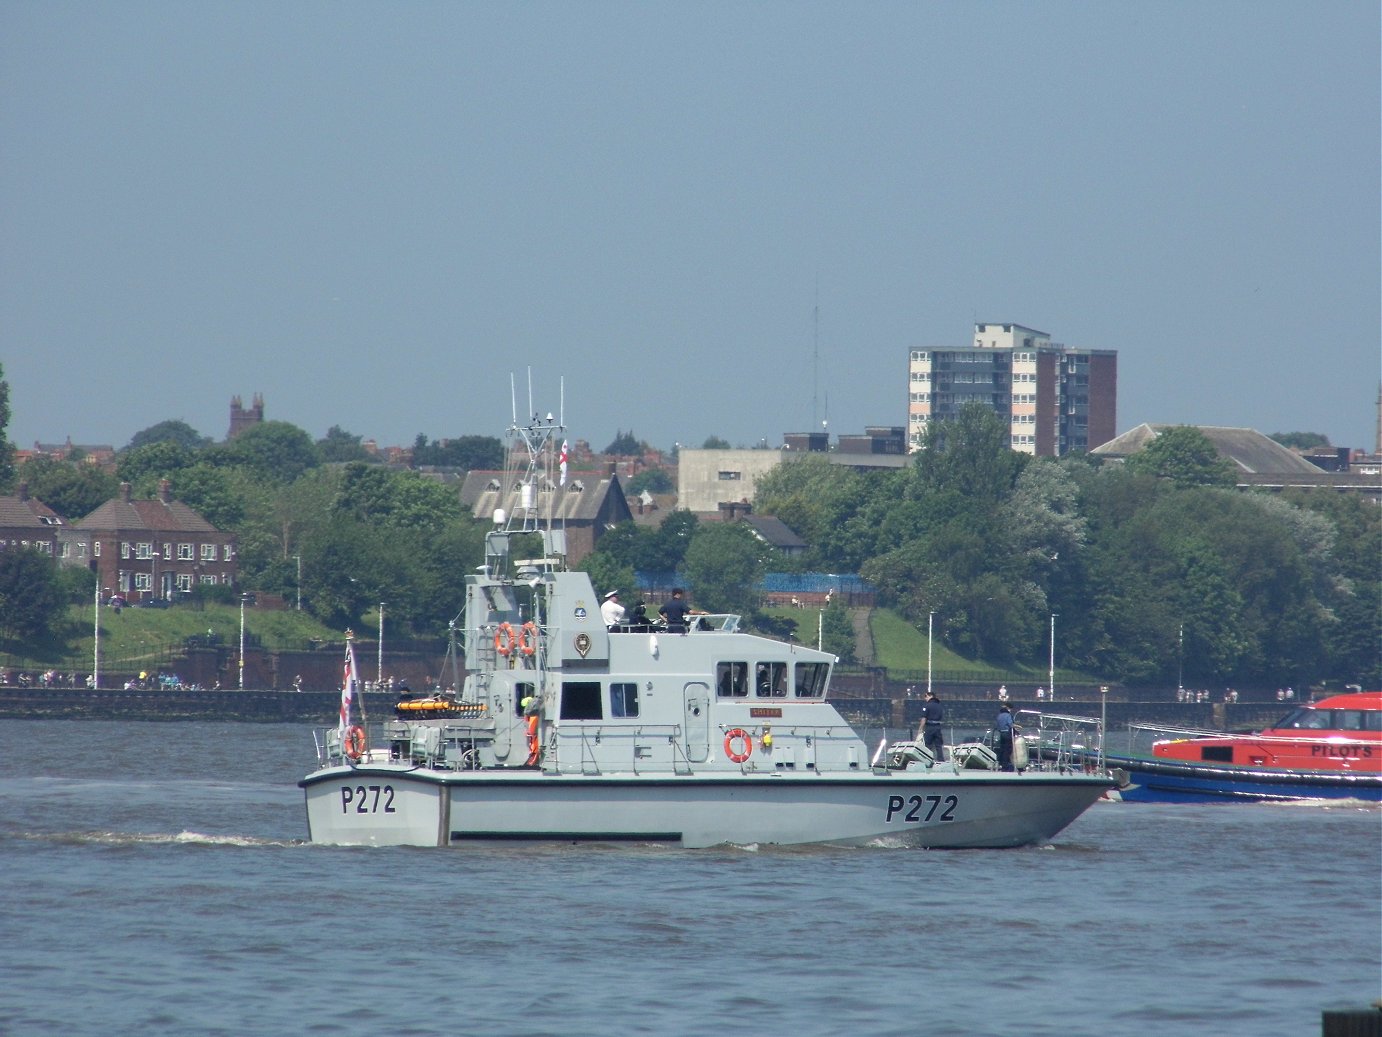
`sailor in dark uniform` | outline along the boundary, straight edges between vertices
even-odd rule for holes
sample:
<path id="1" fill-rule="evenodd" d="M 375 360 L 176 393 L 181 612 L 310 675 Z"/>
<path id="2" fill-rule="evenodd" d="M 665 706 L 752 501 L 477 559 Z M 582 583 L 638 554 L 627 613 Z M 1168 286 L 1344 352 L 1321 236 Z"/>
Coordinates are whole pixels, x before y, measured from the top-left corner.
<path id="1" fill-rule="evenodd" d="M 936 762 L 944 762 L 944 754 L 942 724 L 944 713 L 941 703 L 933 692 L 927 691 L 923 711 L 923 728 L 922 732 L 924 745 L 932 754 Z"/>

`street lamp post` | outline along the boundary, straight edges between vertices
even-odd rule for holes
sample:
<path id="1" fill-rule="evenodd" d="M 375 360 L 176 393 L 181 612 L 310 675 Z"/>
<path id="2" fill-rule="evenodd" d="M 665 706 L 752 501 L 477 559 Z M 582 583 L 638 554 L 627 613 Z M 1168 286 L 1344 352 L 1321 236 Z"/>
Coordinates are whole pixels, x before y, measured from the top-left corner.
<path id="1" fill-rule="evenodd" d="M 933 610 L 928 613 L 928 656 L 927 679 L 927 695 L 931 694 L 932 690 L 932 665 L 933 657 L 932 653 L 933 639 L 933 621 L 935 613 Z"/>
<path id="2" fill-rule="evenodd" d="M 1178 631 L 1178 696 L 1182 696 L 1184 688 L 1183 679 L 1183 622 L 1179 624 Z"/>
<path id="3" fill-rule="evenodd" d="M 240 623 L 239 646 L 239 676 L 238 685 L 240 690 L 244 690 L 245 672 L 245 607 L 247 594 L 241 593 L 240 598 Z"/>
<path id="4" fill-rule="evenodd" d="M 378 640 L 377 685 L 382 685 L 383 673 L 383 643 L 384 621 L 385 602 L 379 602 L 379 625 Z"/>
<path id="5" fill-rule="evenodd" d="M 1099 769 L 1101 773 L 1105 770 L 1105 755 L 1106 715 L 1107 698 L 1109 687 L 1100 685 L 1101 704 L 1099 758 Z"/>
<path id="6" fill-rule="evenodd" d="M 302 597 L 301 593 L 302 585 L 302 565 L 301 554 L 294 555 L 297 570 L 296 583 L 296 611 L 301 611 L 301 603 Z"/>
<path id="7" fill-rule="evenodd" d="M 94 594 L 93 667 L 92 682 L 92 690 L 99 689 L 99 677 L 100 655 L 99 650 L 101 589 L 99 577 L 97 578 Z"/>
<path id="8" fill-rule="evenodd" d="M 1058 614 L 1052 613 L 1050 616 L 1050 636 L 1048 682 L 1051 701 L 1055 701 L 1054 668 L 1055 640 L 1055 622 Z"/>

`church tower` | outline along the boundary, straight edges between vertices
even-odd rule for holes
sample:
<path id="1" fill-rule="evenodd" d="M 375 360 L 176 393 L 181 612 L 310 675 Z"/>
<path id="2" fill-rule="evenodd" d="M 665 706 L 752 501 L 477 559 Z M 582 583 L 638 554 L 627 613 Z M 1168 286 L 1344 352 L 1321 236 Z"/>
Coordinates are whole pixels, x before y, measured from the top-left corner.
<path id="1" fill-rule="evenodd" d="M 232 440 L 252 426 L 264 421 L 264 406 L 262 394 L 256 393 L 253 398 L 252 405 L 248 408 L 243 407 L 241 398 L 238 394 L 230 400 L 230 421 L 227 441 Z"/>

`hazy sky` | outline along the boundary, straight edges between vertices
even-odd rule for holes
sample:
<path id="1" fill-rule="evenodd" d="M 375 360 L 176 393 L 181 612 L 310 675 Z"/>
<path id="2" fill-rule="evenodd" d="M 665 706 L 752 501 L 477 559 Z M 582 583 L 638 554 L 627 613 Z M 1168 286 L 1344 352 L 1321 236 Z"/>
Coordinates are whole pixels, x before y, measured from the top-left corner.
<path id="1" fill-rule="evenodd" d="M 1326 432 L 1337 446 L 1374 443 L 1382 357 L 1379 250 L 1379 10 L 1376 2 L 686 3 L 8 2 L 0 6 L 0 357 L 11 389 L 10 439 L 125 444 L 136 431 L 173 417 L 222 439 L 230 396 L 263 393 L 268 414 L 322 436 L 332 424 L 384 443 L 501 432 L 510 419 L 509 374 L 532 369 L 537 407 L 554 410 L 562 374 L 570 435 L 602 448 L 622 429 L 663 448 L 716 435 L 745 446 L 828 423 L 832 434 L 906 422 L 908 349 L 968 345 L 974 320 L 1025 323 L 1073 347 L 1119 349 L 1118 431 L 1148 420 Z"/>

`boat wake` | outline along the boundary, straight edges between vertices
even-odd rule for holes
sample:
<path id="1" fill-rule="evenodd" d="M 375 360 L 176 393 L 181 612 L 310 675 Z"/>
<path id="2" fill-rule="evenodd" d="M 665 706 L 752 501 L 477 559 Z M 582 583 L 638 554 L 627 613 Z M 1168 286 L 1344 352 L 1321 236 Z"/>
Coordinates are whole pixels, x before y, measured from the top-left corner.
<path id="1" fill-rule="evenodd" d="M 286 840 L 234 835 L 216 835 L 187 831 L 175 833 L 132 833 L 101 831 L 77 831 L 73 832 L 23 832 L 13 834 L 10 838 L 67 845 L 131 846 L 184 845 L 198 846 L 269 847 L 293 847 L 310 845 L 304 840 L 296 839 Z"/>
<path id="2" fill-rule="evenodd" d="M 1355 798 L 1333 798 L 1329 799 L 1310 799 L 1266 801 L 1260 805 L 1281 808 L 1332 811 L 1350 810 L 1368 813 L 1382 813 L 1382 801 L 1374 801 Z"/>

